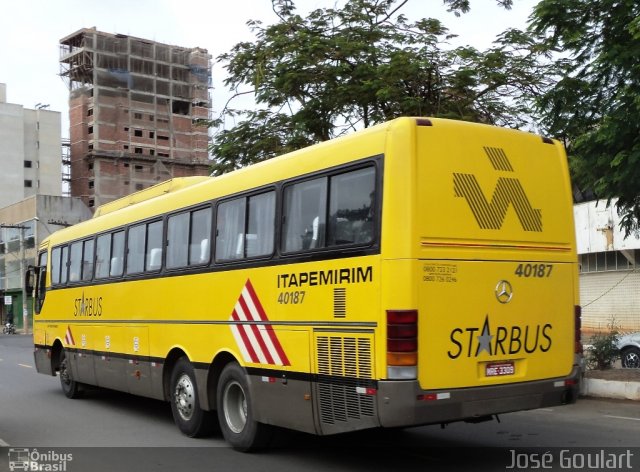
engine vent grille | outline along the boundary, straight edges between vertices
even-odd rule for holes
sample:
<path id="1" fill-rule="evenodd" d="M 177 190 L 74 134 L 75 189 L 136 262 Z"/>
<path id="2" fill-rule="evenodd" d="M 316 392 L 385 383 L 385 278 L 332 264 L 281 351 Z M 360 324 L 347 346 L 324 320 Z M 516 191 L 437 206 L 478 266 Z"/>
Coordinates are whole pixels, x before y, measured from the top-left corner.
<path id="1" fill-rule="evenodd" d="M 375 413 L 375 397 L 361 392 L 372 384 L 372 347 L 373 339 L 372 335 L 353 337 L 326 336 L 321 335 L 316 337 L 316 345 L 318 372 L 318 385 L 320 417 L 322 424 L 332 424 L 358 421 L 366 417 L 373 417 Z"/>

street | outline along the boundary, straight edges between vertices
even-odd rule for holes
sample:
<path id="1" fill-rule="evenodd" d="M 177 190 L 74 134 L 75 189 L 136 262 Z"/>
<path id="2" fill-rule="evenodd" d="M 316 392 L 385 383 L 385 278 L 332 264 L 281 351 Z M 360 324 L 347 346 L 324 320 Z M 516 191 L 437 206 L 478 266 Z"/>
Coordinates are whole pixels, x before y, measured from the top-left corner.
<path id="1" fill-rule="evenodd" d="M 640 427 L 640 410 L 636 402 L 583 399 L 570 406 L 503 415 L 500 420 L 478 424 L 454 423 L 443 429 L 438 425 L 398 430 L 376 430 L 324 437 L 282 431 L 278 433 L 271 448 L 261 453 L 243 454 L 228 448 L 220 436 L 202 439 L 191 439 L 182 435 L 172 421 L 170 404 L 120 393 L 101 390 L 90 391 L 83 399 L 69 400 L 63 395 L 57 378 L 37 374 L 33 365 L 32 337 L 1 335 L 0 343 L 0 471 L 9 470 L 9 458 L 27 450 L 49 465 L 64 464 L 65 469 L 41 469 L 75 471 L 264 470 L 294 471 L 303 470 L 528 470 L 542 467 L 544 454 L 553 459 L 555 470 L 575 469 L 588 460 L 598 461 L 608 459 L 615 470 L 640 470 L 640 450 L 637 446 Z M 631 456 L 630 469 L 623 462 Z"/>

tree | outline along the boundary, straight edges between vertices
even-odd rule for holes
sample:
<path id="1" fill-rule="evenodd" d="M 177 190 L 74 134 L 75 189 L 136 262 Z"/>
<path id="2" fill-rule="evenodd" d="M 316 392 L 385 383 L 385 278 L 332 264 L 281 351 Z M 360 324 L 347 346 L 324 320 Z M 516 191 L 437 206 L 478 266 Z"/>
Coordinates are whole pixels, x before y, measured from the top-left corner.
<path id="1" fill-rule="evenodd" d="M 622 217 L 622 223 L 627 232 L 638 228 L 640 217 L 640 5 L 637 0 L 543 0 L 535 7 L 530 28 L 541 38 L 540 46 L 545 52 L 559 54 L 561 58 L 556 61 L 556 85 L 539 98 L 538 107 L 548 134 L 563 139 L 568 150 L 573 178 L 580 188 L 593 190 L 598 197 L 607 199 L 618 198 L 617 207 Z"/>
<path id="2" fill-rule="evenodd" d="M 226 106 L 221 117 L 213 124 L 220 129 L 215 135 L 212 150 L 215 159 L 214 173 L 218 174 L 292 150 L 403 115 L 444 117 L 518 127 L 525 123 L 531 99 L 545 87 L 548 76 L 539 66 L 537 52 L 531 53 L 531 40 L 525 33 L 514 30 L 505 32 L 491 49 L 481 52 L 470 46 L 453 49 L 446 44 L 452 36 L 440 20 L 424 18 L 411 23 L 399 12 L 408 0 L 350 0 L 341 8 L 317 9 L 304 18 L 297 14 L 292 0 L 273 0 L 274 10 L 280 19 L 276 24 L 265 26 L 256 21 L 248 22 L 256 37 L 255 41 L 236 44 L 231 51 L 218 57 L 229 74 L 224 83 L 237 94 L 253 93 L 258 110 L 236 110 Z M 469 1 L 448 0 L 451 10 L 465 12 Z M 225 118 L 238 119 L 237 125 L 229 129 L 224 128 Z M 510 1 L 498 2 L 509 7 Z"/>

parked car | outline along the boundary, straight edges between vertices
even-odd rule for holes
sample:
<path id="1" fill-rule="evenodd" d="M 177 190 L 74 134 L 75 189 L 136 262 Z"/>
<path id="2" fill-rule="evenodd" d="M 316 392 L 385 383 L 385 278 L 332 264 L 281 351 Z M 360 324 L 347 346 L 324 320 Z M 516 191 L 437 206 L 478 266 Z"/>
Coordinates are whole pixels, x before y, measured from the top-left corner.
<path id="1" fill-rule="evenodd" d="M 620 352 L 621 362 L 623 368 L 640 368 L 640 332 L 635 332 L 620 337 L 617 343 L 617 346 Z"/>

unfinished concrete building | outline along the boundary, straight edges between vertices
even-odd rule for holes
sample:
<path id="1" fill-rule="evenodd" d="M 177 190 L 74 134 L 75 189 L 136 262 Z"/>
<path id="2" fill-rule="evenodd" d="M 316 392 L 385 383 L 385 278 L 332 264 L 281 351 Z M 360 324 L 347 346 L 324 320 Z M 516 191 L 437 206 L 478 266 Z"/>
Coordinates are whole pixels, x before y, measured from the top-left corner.
<path id="1" fill-rule="evenodd" d="M 69 106 L 70 122 L 70 194 L 81 198 L 92 209 L 103 204 L 173 177 L 209 174 L 207 122 L 210 118 L 211 57 L 206 49 L 178 47 L 129 36 L 105 33 L 92 28 L 80 30 L 60 40 L 61 75 L 70 90 Z"/>

